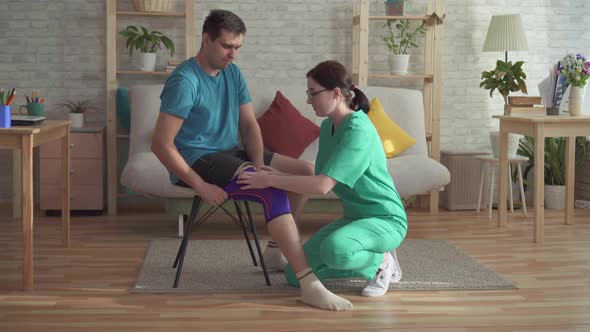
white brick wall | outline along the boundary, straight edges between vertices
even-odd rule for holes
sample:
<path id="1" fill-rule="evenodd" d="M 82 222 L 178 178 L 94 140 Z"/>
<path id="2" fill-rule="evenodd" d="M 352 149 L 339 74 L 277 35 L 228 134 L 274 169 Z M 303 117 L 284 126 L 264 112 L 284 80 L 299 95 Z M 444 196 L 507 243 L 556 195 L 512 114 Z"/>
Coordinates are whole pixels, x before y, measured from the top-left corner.
<path id="1" fill-rule="evenodd" d="M 530 94 L 537 94 L 536 86 L 546 75 L 549 66 L 568 52 L 582 51 L 590 56 L 590 17 L 584 14 L 590 11 L 590 3 L 585 0 L 525 0 L 518 2 L 510 0 L 448 0 L 443 51 L 443 84 L 441 114 L 441 128 L 442 148 L 465 149 L 479 149 L 488 147 L 488 132 L 497 128 L 497 123 L 490 116 L 501 113 L 502 99 L 499 95 L 489 98 L 486 91 L 479 88 L 480 71 L 492 69 L 497 59 L 503 59 L 503 53 L 485 53 L 481 51 L 491 14 L 521 13 L 529 43 L 529 52 L 509 52 L 509 60 L 524 60 Z M 105 0 L 2 0 L 0 6 L 0 87 L 16 87 L 19 94 L 16 103 L 24 103 L 23 93 L 38 88 L 46 98 L 48 115 L 57 119 L 65 116 L 54 107 L 62 99 L 68 97 L 91 99 L 99 106 L 98 110 L 87 115 L 89 123 L 104 123 L 105 75 Z M 195 0 L 196 6 L 198 46 L 202 21 L 210 9 L 221 8 L 234 11 L 244 19 L 248 30 L 238 62 L 247 78 L 260 77 L 303 80 L 307 70 L 320 61 L 333 58 L 351 65 L 351 18 L 352 6 L 350 0 L 249 0 L 231 1 Z M 154 20 L 127 18 L 117 26 L 120 31 L 126 24 L 143 23 L 177 37 L 178 58 L 184 53 L 183 24 L 166 18 Z M 386 68 L 386 48 L 380 42 L 380 23 L 371 23 L 371 69 L 378 70 Z M 9 154 L 0 152 L 0 202 L 9 199 L 11 166 Z M 119 61 L 122 68 L 132 66 L 121 46 Z M 383 12 L 382 0 L 371 0 L 372 13 Z M 165 52 L 159 52 L 159 66 L 169 59 Z M 418 51 L 412 65 L 417 68 L 422 62 Z M 414 82 L 402 82 L 404 86 L 418 87 Z M 133 84 L 129 79 L 121 84 Z"/>

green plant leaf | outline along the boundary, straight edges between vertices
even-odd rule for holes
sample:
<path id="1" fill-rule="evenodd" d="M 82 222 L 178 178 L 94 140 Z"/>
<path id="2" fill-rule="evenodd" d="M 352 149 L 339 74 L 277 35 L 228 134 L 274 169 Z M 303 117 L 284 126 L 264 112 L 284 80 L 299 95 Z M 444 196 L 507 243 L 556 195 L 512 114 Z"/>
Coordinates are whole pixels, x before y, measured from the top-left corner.
<path id="1" fill-rule="evenodd" d="M 132 56 L 135 49 L 143 53 L 155 52 L 161 48 L 161 42 L 171 51 L 171 55 L 173 55 L 175 51 L 173 42 L 160 31 L 155 31 L 149 32 L 148 29 L 142 26 L 133 26 L 132 25 L 125 27 L 127 28 L 119 33 L 126 38 L 126 47 L 129 51 L 129 55 Z"/>

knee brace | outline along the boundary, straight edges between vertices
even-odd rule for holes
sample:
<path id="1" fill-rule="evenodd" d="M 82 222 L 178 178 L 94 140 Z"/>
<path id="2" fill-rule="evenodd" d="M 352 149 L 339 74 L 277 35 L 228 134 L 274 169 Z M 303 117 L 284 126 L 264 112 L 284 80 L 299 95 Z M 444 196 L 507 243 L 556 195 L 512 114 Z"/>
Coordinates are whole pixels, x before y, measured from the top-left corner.
<path id="1" fill-rule="evenodd" d="M 266 223 L 281 215 L 291 213 L 290 206 L 286 192 L 282 190 L 274 188 L 254 189 L 244 190 L 240 188 L 243 185 L 237 184 L 237 176 L 225 187 L 223 188 L 231 199 L 238 200 L 243 200 L 256 202 L 262 205 L 264 212 Z M 244 171 L 254 171 L 253 168 L 249 168 Z"/>

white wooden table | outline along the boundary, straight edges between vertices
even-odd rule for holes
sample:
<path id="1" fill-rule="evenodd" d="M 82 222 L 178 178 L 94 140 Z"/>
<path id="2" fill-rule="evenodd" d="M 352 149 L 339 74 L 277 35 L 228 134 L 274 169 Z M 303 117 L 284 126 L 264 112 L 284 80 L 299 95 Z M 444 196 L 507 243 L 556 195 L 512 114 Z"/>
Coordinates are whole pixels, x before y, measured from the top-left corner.
<path id="1" fill-rule="evenodd" d="M 507 155 L 508 133 L 517 133 L 533 137 L 535 142 L 534 151 L 535 155 L 534 176 L 535 199 L 534 242 L 544 242 L 544 158 L 538 158 L 544 155 L 545 145 L 543 140 L 547 137 L 567 137 L 566 160 L 566 204 L 564 216 L 564 224 L 574 224 L 574 190 L 575 158 L 575 136 L 590 136 L 590 116 L 573 117 L 568 115 L 554 116 L 539 115 L 517 116 L 509 116 L 499 115 L 494 117 L 500 120 L 500 179 L 506 179 L 508 160 Z M 498 226 L 504 226 L 506 222 L 506 205 L 507 181 L 500 181 L 498 208 Z"/>

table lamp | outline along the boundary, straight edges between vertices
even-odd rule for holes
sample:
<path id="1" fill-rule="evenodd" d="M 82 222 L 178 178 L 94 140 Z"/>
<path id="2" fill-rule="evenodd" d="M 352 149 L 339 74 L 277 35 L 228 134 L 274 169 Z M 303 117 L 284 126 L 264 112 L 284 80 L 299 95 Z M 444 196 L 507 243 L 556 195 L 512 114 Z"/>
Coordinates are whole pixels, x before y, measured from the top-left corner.
<path id="1" fill-rule="evenodd" d="M 524 51 L 528 50 L 528 45 L 526 36 L 524 32 L 523 26 L 520 14 L 509 14 L 505 15 L 493 15 L 490 22 L 484 44 L 483 49 L 484 52 L 505 52 L 505 62 L 508 61 L 507 55 L 508 51 Z"/>

